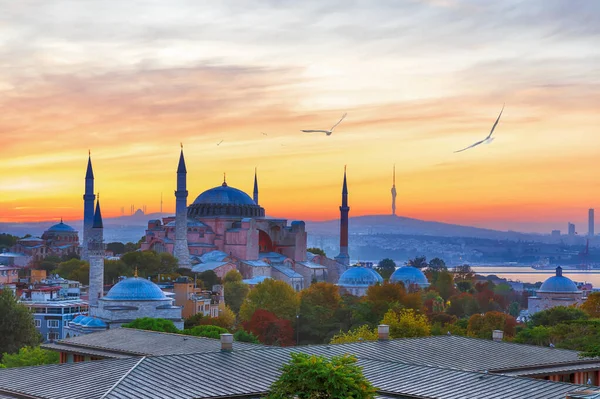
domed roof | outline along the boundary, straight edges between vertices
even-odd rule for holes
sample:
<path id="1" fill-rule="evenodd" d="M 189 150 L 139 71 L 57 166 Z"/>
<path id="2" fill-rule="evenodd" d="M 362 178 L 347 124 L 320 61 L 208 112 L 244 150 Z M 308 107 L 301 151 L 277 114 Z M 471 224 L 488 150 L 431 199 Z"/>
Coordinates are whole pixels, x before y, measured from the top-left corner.
<path id="1" fill-rule="evenodd" d="M 130 300 L 134 301 L 155 300 L 161 300 L 167 298 L 161 289 L 155 284 L 149 280 L 136 277 L 127 278 L 114 285 L 103 299 L 112 300 Z"/>
<path id="2" fill-rule="evenodd" d="M 222 185 L 205 191 L 198 196 L 192 204 L 212 204 L 235 205 L 257 205 L 250 196 L 242 191 L 232 187 L 230 187 L 224 182 Z"/>
<path id="3" fill-rule="evenodd" d="M 405 266 L 397 269 L 393 273 L 390 278 L 390 282 L 395 283 L 402 282 L 407 289 L 411 285 L 417 285 L 421 288 L 425 288 L 430 285 L 426 277 L 423 272 L 419 269 L 414 267 L 409 266 Z"/>
<path id="4" fill-rule="evenodd" d="M 70 226 L 66 224 L 64 224 L 61 219 L 61 222 L 50 227 L 47 231 L 50 232 L 76 232 L 76 230 Z"/>
<path id="5" fill-rule="evenodd" d="M 369 286 L 374 285 L 378 283 L 383 283 L 383 278 L 377 272 L 370 268 L 356 266 L 358 267 L 351 267 L 340 276 L 337 286 Z"/>
<path id="6" fill-rule="evenodd" d="M 549 278 L 545 281 L 537 292 L 540 293 L 576 293 L 580 292 L 575 284 L 572 280 L 567 277 L 562 276 L 562 269 L 560 266 L 556 268 L 556 275 Z"/>

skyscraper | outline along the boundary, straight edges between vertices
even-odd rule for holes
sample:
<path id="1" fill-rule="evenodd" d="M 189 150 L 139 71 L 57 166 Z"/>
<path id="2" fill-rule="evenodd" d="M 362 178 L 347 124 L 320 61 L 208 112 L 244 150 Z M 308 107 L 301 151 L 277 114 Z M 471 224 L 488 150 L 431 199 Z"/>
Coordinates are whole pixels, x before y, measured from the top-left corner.
<path id="1" fill-rule="evenodd" d="M 94 216 L 94 202 L 96 197 L 94 193 L 94 176 L 91 161 L 91 155 L 89 153 L 87 169 L 85 177 L 85 191 L 83 196 L 84 204 L 83 233 L 81 259 L 89 262 L 88 249 L 88 242 L 91 236 L 91 232 Z"/>
<path id="2" fill-rule="evenodd" d="M 392 200 L 392 215 L 395 216 L 396 214 L 396 198 L 397 192 L 396 194 L 395 179 L 395 165 L 394 163 L 393 172 L 393 185 L 391 190 Z"/>
<path id="3" fill-rule="evenodd" d="M 177 189 L 175 192 L 176 201 L 175 240 L 175 244 L 173 252 L 174 256 L 178 259 L 179 267 L 184 268 L 191 268 L 190 258 L 187 237 L 187 199 L 188 193 L 186 185 L 187 185 L 187 173 L 182 146 L 177 172 Z"/>
<path id="4" fill-rule="evenodd" d="M 342 192 L 342 204 L 339 209 L 340 209 L 340 253 L 335 259 L 340 263 L 347 266 L 350 264 L 350 260 L 348 252 L 348 226 L 349 222 L 348 217 L 349 211 L 350 209 L 348 205 L 348 193 L 346 175 L 346 168 L 344 168 L 344 176 Z"/>
<path id="5" fill-rule="evenodd" d="M 575 229 L 575 225 L 574 224 L 569 222 L 568 225 L 568 235 L 570 236 L 574 236 L 576 233 Z"/>
<path id="6" fill-rule="evenodd" d="M 588 235 L 590 238 L 594 237 L 595 233 L 594 228 L 594 210 L 592 207 L 590 210 L 589 208 L 588 221 Z"/>

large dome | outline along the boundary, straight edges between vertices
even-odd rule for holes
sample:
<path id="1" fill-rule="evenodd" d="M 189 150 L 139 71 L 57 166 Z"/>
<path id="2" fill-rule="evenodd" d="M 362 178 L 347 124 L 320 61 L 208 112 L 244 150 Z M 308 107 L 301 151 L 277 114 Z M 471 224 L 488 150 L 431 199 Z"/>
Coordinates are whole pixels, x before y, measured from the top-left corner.
<path id="1" fill-rule="evenodd" d="M 130 300 L 134 301 L 155 300 L 161 300 L 167 298 L 161 289 L 154 283 L 146 279 L 135 277 L 128 278 L 121 281 L 112 287 L 103 299 L 112 300 Z"/>
<path id="2" fill-rule="evenodd" d="M 223 185 L 205 191 L 198 196 L 192 204 L 209 204 L 232 205 L 257 205 L 250 196 L 242 191 L 232 187 L 227 186 L 224 182 Z"/>
<path id="3" fill-rule="evenodd" d="M 377 272 L 370 268 L 364 267 L 351 267 L 343 273 L 340 277 L 338 282 L 338 286 L 351 287 L 355 287 L 360 286 L 365 287 L 377 284 L 378 283 L 383 283 L 383 278 Z"/>
<path id="4" fill-rule="evenodd" d="M 401 282 L 404 284 L 405 288 L 407 288 L 411 285 L 416 285 L 420 288 L 425 288 L 430 285 L 426 277 L 422 271 L 414 267 L 406 266 L 401 267 L 394 271 L 390 278 L 390 282 L 394 283 Z"/>
<path id="5" fill-rule="evenodd" d="M 50 227 L 47 231 L 50 232 L 76 232 L 76 230 L 70 226 L 66 224 L 64 224 L 61 219 L 61 222 Z"/>
<path id="6" fill-rule="evenodd" d="M 577 287 L 573 281 L 567 277 L 562 276 L 562 269 L 560 266 L 556 268 L 556 275 L 549 278 L 545 281 L 537 292 L 540 293 L 578 293 L 579 291 Z"/>

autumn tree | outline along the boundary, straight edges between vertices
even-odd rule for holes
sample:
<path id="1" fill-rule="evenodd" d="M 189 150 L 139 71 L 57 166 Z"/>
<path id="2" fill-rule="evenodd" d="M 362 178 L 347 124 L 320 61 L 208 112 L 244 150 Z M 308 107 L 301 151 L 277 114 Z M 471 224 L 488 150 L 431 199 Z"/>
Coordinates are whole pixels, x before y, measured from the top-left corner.
<path id="1" fill-rule="evenodd" d="M 143 317 L 145 318 L 138 318 L 129 323 L 122 324 L 122 326 L 120 327 L 162 332 L 177 333 L 181 331 L 174 325 L 174 323 L 170 320 L 159 318 Z"/>
<path id="2" fill-rule="evenodd" d="M 29 346 L 37 346 L 41 341 L 42 337 L 36 329 L 34 323 L 32 315 L 27 307 L 18 302 L 10 289 L 0 289 L 0 353 L 5 353 L 12 354 L 18 352 L 22 347 Z"/>
<path id="3" fill-rule="evenodd" d="M 240 319 L 246 321 L 250 320 L 254 312 L 258 309 L 262 309 L 271 312 L 278 318 L 282 318 L 290 321 L 295 320 L 298 309 L 299 300 L 297 294 L 290 285 L 282 281 L 271 279 L 266 279 L 258 284 L 252 289 L 243 303 L 240 310 Z"/>
<path id="4" fill-rule="evenodd" d="M 338 314 L 341 304 L 341 299 L 338 287 L 330 283 L 320 282 L 312 285 L 306 289 L 300 292 L 300 308 L 297 328 L 299 328 L 301 338 L 312 343 L 323 343 L 330 335 L 332 331 L 340 330 L 340 323 Z"/>
<path id="5" fill-rule="evenodd" d="M 364 376 L 361 369 L 356 363 L 357 359 L 353 356 L 349 355 L 335 356 L 330 359 L 324 357 L 299 353 L 292 353 L 290 362 L 281 368 L 282 374 L 271 386 L 267 399 L 287 399 L 291 398 L 306 399 L 320 398 L 341 399 L 374 399 L 376 390 Z"/>
<path id="6" fill-rule="evenodd" d="M 124 254 L 121 259 L 123 262 L 133 269 L 138 269 L 138 274 L 142 277 L 146 277 L 155 276 L 159 274 L 172 274 L 177 270 L 178 262 L 174 256 L 167 252 L 157 253 L 154 251 L 137 251 L 135 252 L 129 252 Z"/>
<path id="7" fill-rule="evenodd" d="M 455 267 L 452 271 L 453 275 L 454 275 L 455 281 L 474 281 L 475 277 L 475 274 L 471 268 L 468 264 L 463 264 L 465 265 L 460 265 Z"/>
<path id="8" fill-rule="evenodd" d="M 219 309 L 219 315 L 216 317 L 204 317 L 198 321 L 197 325 L 212 325 L 221 327 L 232 331 L 235 327 L 236 321 L 236 316 L 234 312 L 228 307 L 230 306 L 225 306 L 224 309 Z"/>
<path id="9" fill-rule="evenodd" d="M 377 329 L 371 327 L 367 325 L 362 325 L 346 332 L 341 332 L 333 336 L 330 342 L 332 344 L 337 344 L 358 342 L 365 341 L 374 341 L 378 339 L 378 334 Z"/>
<path id="10" fill-rule="evenodd" d="M 389 310 L 384 316 L 380 324 L 384 324 L 389 325 L 389 329 L 390 338 L 398 338 L 421 337 L 431 335 L 431 327 L 426 316 L 418 313 L 411 309 L 402 309 L 398 311 Z"/>
<path id="11" fill-rule="evenodd" d="M 475 314 L 470 317 L 467 330 L 467 334 L 473 337 L 487 339 L 491 339 L 493 330 L 502 330 L 505 337 L 513 337 L 515 334 L 516 326 L 516 322 L 515 318 L 507 314 L 500 312 L 493 311 L 485 313 L 484 315 L 479 314 Z"/>
<path id="12" fill-rule="evenodd" d="M 600 292 L 593 292 L 588 295 L 587 300 L 579 307 L 589 315 L 594 318 L 600 318 Z"/>
<path id="13" fill-rule="evenodd" d="M 279 318 L 273 313 L 263 309 L 256 309 L 249 320 L 243 323 L 244 330 L 253 334 L 263 343 L 268 345 L 283 346 L 290 346 L 295 344 L 294 331 L 291 323 L 288 319 Z"/>
<path id="14" fill-rule="evenodd" d="M 236 270 L 232 270 L 227 273 L 224 278 L 223 281 L 225 301 L 235 314 L 239 313 L 242 304 L 249 292 L 249 288 L 248 285 L 242 282 L 242 275 Z"/>
<path id="15" fill-rule="evenodd" d="M 6 368 L 33 366 L 59 363 L 59 359 L 60 357 L 58 352 L 42 349 L 39 346 L 35 347 L 26 347 L 19 348 L 19 352 L 14 354 L 4 353 L 1 364 Z"/>
<path id="16" fill-rule="evenodd" d="M 384 280 L 388 280 L 392 274 L 393 274 L 396 269 L 396 264 L 393 260 L 389 258 L 385 258 L 380 261 L 375 269 L 384 279 Z"/>
<path id="17" fill-rule="evenodd" d="M 468 317 L 476 313 L 480 313 L 479 305 L 476 299 L 471 294 L 465 293 L 460 293 L 462 294 L 455 295 L 449 298 L 448 303 L 448 307 L 446 308 L 446 312 L 459 318 Z"/>
<path id="18" fill-rule="evenodd" d="M 369 302 L 371 305 L 371 310 L 376 321 L 375 322 L 379 321 L 387 311 L 391 307 L 395 304 L 402 304 L 406 296 L 406 291 L 402 284 L 396 283 L 385 282 L 382 284 L 371 285 L 367 290 L 364 300 Z"/>

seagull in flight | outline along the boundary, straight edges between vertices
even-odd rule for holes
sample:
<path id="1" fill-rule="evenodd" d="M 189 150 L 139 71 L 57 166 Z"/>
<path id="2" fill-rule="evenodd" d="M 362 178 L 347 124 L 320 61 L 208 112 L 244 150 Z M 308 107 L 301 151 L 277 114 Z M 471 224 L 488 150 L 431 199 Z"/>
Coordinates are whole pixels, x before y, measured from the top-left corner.
<path id="1" fill-rule="evenodd" d="M 261 135 L 268 136 L 268 134 L 264 132 L 260 132 L 263 134 Z"/>
<path id="2" fill-rule="evenodd" d="M 494 139 L 495 138 L 491 137 L 493 132 L 497 125 L 502 114 L 504 107 L 504 103 L 501 111 L 490 132 L 488 136 L 483 140 L 477 142 L 467 147 L 457 151 L 453 151 L 456 153 L 461 152 L 479 145 L 484 143 L 487 144 L 491 143 Z"/>
<path id="3" fill-rule="evenodd" d="M 302 132 L 309 133 L 324 133 L 328 136 L 332 134 L 336 126 L 337 127 L 347 115 L 347 113 L 344 113 L 344 114 L 340 120 L 334 125 L 332 126 L 330 130 L 301 130 Z"/>
<path id="4" fill-rule="evenodd" d="M 225 140 L 221 140 L 218 144 L 217 142 L 217 146 L 218 146 Z"/>

